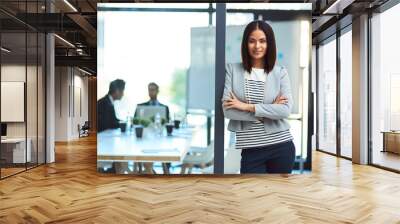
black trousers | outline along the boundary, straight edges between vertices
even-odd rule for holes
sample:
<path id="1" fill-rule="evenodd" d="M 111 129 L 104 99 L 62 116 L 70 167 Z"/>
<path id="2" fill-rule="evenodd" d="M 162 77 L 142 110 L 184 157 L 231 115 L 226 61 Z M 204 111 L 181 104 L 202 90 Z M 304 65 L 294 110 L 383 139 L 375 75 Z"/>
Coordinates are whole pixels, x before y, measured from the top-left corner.
<path id="1" fill-rule="evenodd" d="M 242 150 L 241 167 L 240 171 L 243 175 L 243 173 L 254 173 L 258 174 L 263 173 L 291 173 L 294 165 L 295 155 L 295 147 L 293 141 L 281 143 L 261 147 L 249 148 Z"/>

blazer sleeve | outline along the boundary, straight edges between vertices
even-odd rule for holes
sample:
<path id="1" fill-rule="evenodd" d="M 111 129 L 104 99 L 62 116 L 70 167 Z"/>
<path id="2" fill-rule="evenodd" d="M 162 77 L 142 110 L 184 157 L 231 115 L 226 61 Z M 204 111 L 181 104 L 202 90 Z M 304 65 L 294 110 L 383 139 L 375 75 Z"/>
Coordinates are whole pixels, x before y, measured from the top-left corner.
<path id="1" fill-rule="evenodd" d="M 97 103 L 97 131 L 99 132 L 104 130 L 103 125 L 104 127 L 103 113 L 104 109 L 103 108 L 102 100 L 100 99 Z"/>
<path id="2" fill-rule="evenodd" d="M 111 122 L 111 128 L 115 128 L 114 129 L 119 127 L 119 123 L 120 121 L 116 116 L 116 114 L 115 109 L 113 105 L 110 105 L 109 110 L 110 110 L 111 118 L 110 116 Z"/>
<path id="3" fill-rule="evenodd" d="M 231 109 L 226 109 L 226 108 L 222 106 L 224 115 L 227 118 L 232 120 L 245 121 L 257 121 L 256 117 L 255 117 L 254 113 L 239 110 L 230 108 Z M 230 92 L 232 92 L 233 80 L 233 71 L 232 64 L 227 64 L 225 70 L 225 82 L 223 95 L 222 99 L 222 103 L 226 100 L 230 98 Z"/>
<path id="4" fill-rule="evenodd" d="M 271 119 L 276 120 L 288 118 L 291 112 L 293 101 L 290 83 L 289 76 L 286 69 L 282 68 L 280 72 L 280 92 L 282 96 L 286 96 L 288 99 L 288 103 L 284 104 L 256 104 L 255 107 L 255 116 L 258 117 L 262 117 Z"/>

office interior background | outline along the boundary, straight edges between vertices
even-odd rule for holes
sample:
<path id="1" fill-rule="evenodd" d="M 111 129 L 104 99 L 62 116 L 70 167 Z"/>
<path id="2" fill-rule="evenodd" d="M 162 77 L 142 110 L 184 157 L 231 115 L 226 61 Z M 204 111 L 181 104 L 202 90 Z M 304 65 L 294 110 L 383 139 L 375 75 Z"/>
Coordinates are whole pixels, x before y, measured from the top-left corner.
<path id="1" fill-rule="evenodd" d="M 211 187 L 217 192 L 217 179 L 195 180 L 174 179 L 176 186 L 163 179 L 141 179 L 131 185 L 132 177 L 103 176 L 96 173 L 96 138 L 97 62 L 97 1 L 59 0 L 1 0 L 0 5 L 1 126 L 2 138 L 0 149 L 0 198 L 0 219 L 21 220 L 25 217 L 34 217 L 38 220 L 57 220 L 57 217 L 44 218 L 27 210 L 38 205 L 34 202 L 23 200 L 32 196 L 42 198 L 42 191 L 57 192 L 47 197 L 51 199 L 60 199 L 62 194 L 68 194 L 71 199 L 76 199 L 79 191 L 94 197 L 98 196 L 100 186 L 108 192 L 114 192 L 112 188 L 106 188 L 107 183 L 121 181 L 118 189 L 140 194 L 141 190 L 131 190 L 145 186 L 167 193 L 163 186 L 170 188 L 184 186 L 198 192 Z M 313 173 L 294 179 L 272 179 L 274 193 L 283 194 L 287 191 L 306 197 L 305 204 L 317 202 L 328 210 L 318 210 L 318 216 L 306 209 L 273 204 L 278 208 L 285 208 L 294 220 L 311 220 L 345 222 L 375 221 L 374 223 L 396 223 L 400 218 L 397 211 L 400 205 L 395 199 L 398 195 L 400 166 L 399 127 L 400 104 L 396 97 L 400 91 L 400 68 L 396 60 L 396 53 L 400 51 L 399 35 L 396 24 L 400 19 L 400 3 L 395 0 L 303 0 L 295 3 L 312 3 L 312 71 L 310 83 L 311 93 L 309 121 L 313 121 L 308 129 L 311 139 Z M 86 211 L 74 207 L 69 210 L 62 205 L 51 205 L 66 213 L 60 217 L 77 221 L 76 214 Z M 262 186 L 264 191 L 270 187 L 270 179 L 256 180 L 246 176 L 246 181 L 253 187 Z M 226 183 L 218 182 L 228 192 L 239 189 L 228 190 L 235 181 L 227 180 Z M 293 203 L 290 196 L 278 197 L 287 204 Z M 125 213 L 119 213 L 122 217 L 145 221 L 136 217 L 130 217 Z M 24 209 L 24 215 L 9 206 Z M 281 216 L 268 213 L 276 221 Z M 271 15 L 279 13 L 279 9 L 270 10 Z M 67 181 L 68 185 L 64 184 L 58 185 L 59 181 Z M 91 183 L 81 180 L 91 177 Z M 318 198 L 309 192 L 319 192 Z M 233 207 L 226 206 L 227 210 L 236 211 Z M 112 203 L 113 199 L 109 198 L 103 202 Z M 135 193 L 130 196 L 124 193 L 124 197 L 135 197 Z M 218 217 L 226 222 L 233 220 Z M 278 199 L 269 198 L 267 203 Z M 276 4 L 283 1 L 268 1 Z M 112 217 L 107 212 L 103 217 Z M 244 215 L 237 222 L 245 220 Z M 174 219 L 164 217 L 168 222 Z M 347 205 L 343 198 L 350 200 Z M 206 212 L 215 214 L 213 209 Z M 178 215 L 176 220 L 184 220 Z M 298 189 L 299 185 L 308 187 Z M 297 211 L 294 215 L 288 211 Z M 124 1 L 107 1 L 119 3 Z M 30 183 L 32 188 L 26 188 Z M 198 209 L 194 203 L 193 208 Z"/>

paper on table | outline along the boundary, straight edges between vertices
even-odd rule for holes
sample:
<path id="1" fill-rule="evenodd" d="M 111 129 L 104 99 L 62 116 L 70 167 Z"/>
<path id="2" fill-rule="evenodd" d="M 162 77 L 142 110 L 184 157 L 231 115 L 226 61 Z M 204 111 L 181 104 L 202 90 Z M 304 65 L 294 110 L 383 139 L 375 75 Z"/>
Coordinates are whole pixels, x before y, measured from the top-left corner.
<path id="1" fill-rule="evenodd" d="M 173 149 L 143 149 L 142 152 L 145 153 L 150 153 L 161 152 L 159 153 L 166 152 L 178 152 L 180 151 L 176 148 L 171 148 Z"/>

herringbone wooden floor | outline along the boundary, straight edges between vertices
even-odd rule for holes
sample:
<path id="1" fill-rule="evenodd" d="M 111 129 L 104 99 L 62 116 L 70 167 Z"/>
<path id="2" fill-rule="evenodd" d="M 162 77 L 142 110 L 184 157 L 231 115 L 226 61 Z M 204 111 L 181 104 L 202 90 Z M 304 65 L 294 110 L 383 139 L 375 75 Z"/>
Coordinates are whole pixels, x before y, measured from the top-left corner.
<path id="1" fill-rule="evenodd" d="M 0 223 L 179 223 L 374 223 L 400 223 L 400 175 L 368 166 L 352 165 L 350 161 L 336 158 L 316 151 L 313 156 L 313 174 L 291 176 L 287 178 L 273 175 L 266 176 L 192 177 L 153 177 L 115 176 L 96 173 L 96 139 L 92 137 L 67 144 L 57 144 L 56 156 L 57 160 L 55 164 L 43 166 L 4 180 L 0 181 Z"/>

